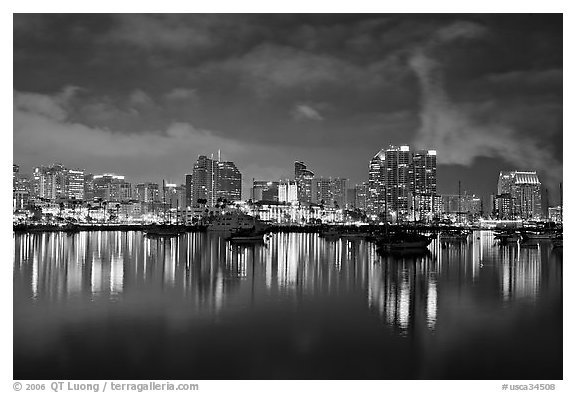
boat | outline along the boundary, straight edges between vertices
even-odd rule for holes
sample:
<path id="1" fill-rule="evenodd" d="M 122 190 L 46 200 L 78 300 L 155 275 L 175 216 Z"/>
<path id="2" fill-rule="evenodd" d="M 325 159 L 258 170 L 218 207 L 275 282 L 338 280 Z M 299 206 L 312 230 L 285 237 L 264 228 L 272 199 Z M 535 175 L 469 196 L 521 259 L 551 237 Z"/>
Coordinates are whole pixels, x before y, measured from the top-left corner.
<path id="1" fill-rule="evenodd" d="M 186 227 L 183 225 L 154 225 L 143 231 L 147 237 L 169 237 L 178 236 L 186 232 Z"/>
<path id="2" fill-rule="evenodd" d="M 427 236 L 415 233 L 394 233 L 385 236 L 377 240 L 377 251 L 383 252 L 396 251 L 421 250 L 427 250 L 428 245 L 432 242 L 433 238 L 432 236 Z"/>
<path id="3" fill-rule="evenodd" d="M 254 228 L 255 226 L 264 227 L 266 226 L 254 217 L 246 214 L 238 213 L 226 213 L 214 217 L 207 227 L 207 231 L 218 232 L 223 232 L 230 233 L 242 230 L 248 230 Z"/>
<path id="4" fill-rule="evenodd" d="M 557 233 L 550 231 L 525 231 L 520 234 L 522 235 L 521 236 L 523 241 L 536 240 L 550 240 L 556 237 Z"/>
<path id="5" fill-rule="evenodd" d="M 329 229 L 324 229 L 320 231 L 319 236 L 321 238 L 323 238 L 327 240 L 337 240 L 340 238 L 341 234 L 335 229 L 337 228 L 327 228 Z"/>
<path id="6" fill-rule="evenodd" d="M 500 244 L 505 244 L 512 243 L 516 242 L 521 239 L 521 237 L 519 233 L 513 230 L 505 230 L 501 231 L 495 232 L 494 237 L 496 240 L 500 241 Z"/>
<path id="7" fill-rule="evenodd" d="M 239 230 L 232 233 L 225 239 L 232 243 L 240 244 L 255 243 L 264 243 L 266 234 L 265 230 L 259 229 L 255 227 L 251 227 L 253 228 Z"/>
<path id="8" fill-rule="evenodd" d="M 357 240 L 366 239 L 369 235 L 369 233 L 365 232 L 342 232 L 344 233 L 340 233 L 340 238 L 350 240 Z"/>
<path id="9" fill-rule="evenodd" d="M 447 230 L 440 233 L 440 240 L 442 241 L 459 242 L 463 241 L 467 241 L 468 238 L 470 234 L 470 231 L 466 230 Z"/>

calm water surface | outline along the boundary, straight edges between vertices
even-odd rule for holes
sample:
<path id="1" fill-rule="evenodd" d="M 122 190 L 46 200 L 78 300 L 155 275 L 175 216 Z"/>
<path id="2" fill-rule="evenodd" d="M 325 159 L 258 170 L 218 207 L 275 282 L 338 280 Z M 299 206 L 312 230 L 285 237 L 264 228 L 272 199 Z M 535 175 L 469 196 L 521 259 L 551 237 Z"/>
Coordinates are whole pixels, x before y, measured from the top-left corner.
<path id="1" fill-rule="evenodd" d="M 434 240 L 427 255 L 379 257 L 373 244 L 363 241 L 327 241 L 314 234 L 274 234 L 265 245 L 232 247 L 216 234 L 192 233 L 177 238 L 148 239 L 140 232 L 103 232 L 14 234 L 14 379 L 419 379 L 562 379 L 562 249 L 553 249 L 550 243 L 498 246 L 491 232 L 476 232 L 466 243 L 442 244 Z"/>

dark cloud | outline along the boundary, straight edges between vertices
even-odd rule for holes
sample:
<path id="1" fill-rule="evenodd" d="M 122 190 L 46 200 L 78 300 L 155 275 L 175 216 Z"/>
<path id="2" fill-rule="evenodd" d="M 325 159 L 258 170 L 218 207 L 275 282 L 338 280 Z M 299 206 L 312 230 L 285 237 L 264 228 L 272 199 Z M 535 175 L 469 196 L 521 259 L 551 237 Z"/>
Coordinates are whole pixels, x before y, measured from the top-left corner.
<path id="1" fill-rule="evenodd" d="M 402 15 L 354 14 L 254 15 L 200 14 L 134 15 L 14 14 L 15 161 L 30 166 L 58 160 L 95 171 L 114 170 L 133 177 L 178 176 L 190 170 L 197 155 L 221 149 L 239 164 L 246 177 L 289 176 L 295 156 L 308 162 L 319 175 L 350 177 L 353 183 L 367 179 L 367 161 L 381 147 L 391 143 L 409 143 L 436 148 L 447 172 L 461 171 L 496 180 L 493 166 L 481 166 L 487 156 L 491 164 L 537 170 L 553 182 L 562 174 L 562 15 Z M 492 192 L 485 179 L 468 186 L 479 193 Z M 142 156 L 155 165 L 143 171 L 136 163 Z M 62 148 L 49 141 L 55 138 L 66 138 Z M 83 141 L 94 146 L 85 151 Z"/>

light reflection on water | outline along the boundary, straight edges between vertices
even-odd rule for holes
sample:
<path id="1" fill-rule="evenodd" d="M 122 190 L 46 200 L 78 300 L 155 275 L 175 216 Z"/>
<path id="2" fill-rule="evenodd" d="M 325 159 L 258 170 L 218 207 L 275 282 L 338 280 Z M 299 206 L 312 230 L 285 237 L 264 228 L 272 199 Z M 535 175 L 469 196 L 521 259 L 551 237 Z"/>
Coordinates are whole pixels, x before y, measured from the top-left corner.
<path id="1" fill-rule="evenodd" d="M 226 328 L 233 317 L 249 326 L 233 330 L 265 336 L 264 325 L 289 316 L 289 322 L 278 326 L 284 337 L 295 335 L 300 338 L 285 350 L 289 360 L 291 351 L 309 350 L 311 356 L 323 356 L 329 351 L 322 346 L 322 332 L 314 339 L 312 332 L 301 339 L 300 332 L 310 329 L 331 333 L 346 329 L 353 338 L 338 337 L 338 345 L 345 347 L 365 338 L 377 346 L 410 345 L 405 363 L 416 366 L 410 378 L 467 378 L 466 370 L 447 372 L 445 366 L 437 366 L 436 355 L 458 363 L 453 346 L 470 345 L 472 334 L 480 327 L 497 342 L 519 340 L 516 324 L 522 323 L 530 339 L 561 330 L 561 314 L 538 315 L 543 310 L 562 310 L 562 253 L 545 242 L 525 247 L 518 244 L 500 246 L 495 243 L 492 232 L 474 232 L 466 243 L 445 243 L 434 241 L 425 255 L 377 255 L 374 244 L 357 240 L 327 241 L 312 233 L 273 234 L 266 245 L 231 246 L 216 234 L 192 233 L 175 238 L 149 239 L 140 232 L 101 232 L 18 234 L 14 235 L 14 287 L 15 375 L 31 376 L 24 371 L 29 363 L 46 361 L 54 341 L 65 342 L 70 325 L 89 336 L 122 340 L 122 332 L 92 333 L 92 323 L 128 323 L 136 317 L 145 327 L 159 317 L 169 325 L 161 330 L 161 341 L 170 343 L 181 331 L 190 332 L 193 325 Z M 350 378 L 406 378 L 405 374 L 378 374 L 360 363 L 348 369 Z M 279 377 L 346 378 L 341 374 L 333 375 L 324 370 L 312 375 L 300 374 L 296 362 L 290 372 Z M 57 377 L 78 374 L 67 358 L 49 377 Z M 204 339 L 187 332 L 184 342 L 194 345 Z M 561 358 L 549 360 L 554 370 L 561 375 Z M 275 374 L 267 375 L 256 374 L 255 378 L 273 378 Z M 43 331 L 34 327 L 43 324 L 51 327 Z M 274 364 L 276 355 L 267 355 L 269 363 Z M 469 374 L 477 380 L 489 376 Z M 553 347 L 554 354 L 561 354 L 561 348 Z M 147 336 L 139 345 L 149 345 Z"/>

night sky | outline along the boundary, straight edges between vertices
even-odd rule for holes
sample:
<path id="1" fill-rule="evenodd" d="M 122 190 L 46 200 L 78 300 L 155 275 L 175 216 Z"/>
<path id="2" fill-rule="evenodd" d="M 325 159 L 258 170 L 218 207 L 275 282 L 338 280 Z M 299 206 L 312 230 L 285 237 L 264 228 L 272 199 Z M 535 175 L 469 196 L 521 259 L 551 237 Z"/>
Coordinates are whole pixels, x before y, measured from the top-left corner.
<path id="1" fill-rule="evenodd" d="M 293 176 L 293 160 L 302 160 L 319 176 L 349 177 L 351 184 L 367 180 L 369 159 L 390 143 L 438 150 L 439 193 L 456 193 L 459 179 L 464 189 L 486 197 L 495 191 L 499 170 L 536 170 L 553 203 L 558 203 L 558 183 L 562 181 L 562 15 L 460 15 L 322 14 L 232 15 L 222 14 L 110 15 L 14 15 L 14 160 L 27 173 L 33 166 L 58 162 L 93 173 L 113 172 L 126 175 L 128 181 L 184 182 L 184 174 L 191 172 L 197 156 L 221 153 L 223 159 L 234 161 L 244 176 L 244 197 L 252 178 L 268 181 Z"/>

